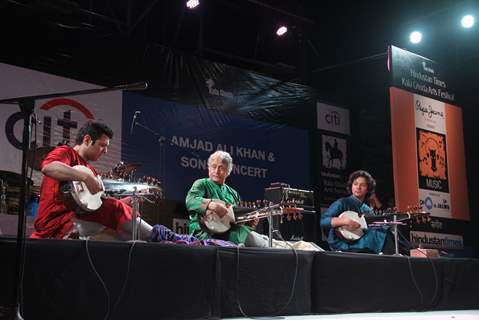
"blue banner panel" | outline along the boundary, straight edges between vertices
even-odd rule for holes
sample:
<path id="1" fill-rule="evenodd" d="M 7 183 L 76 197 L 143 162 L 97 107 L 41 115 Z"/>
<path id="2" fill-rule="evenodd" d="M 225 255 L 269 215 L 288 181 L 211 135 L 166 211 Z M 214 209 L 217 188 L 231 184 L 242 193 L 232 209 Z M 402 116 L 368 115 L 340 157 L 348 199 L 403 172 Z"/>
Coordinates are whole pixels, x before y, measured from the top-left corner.
<path id="1" fill-rule="evenodd" d="M 199 178 L 208 177 L 207 160 L 209 155 L 219 149 L 229 152 L 232 156 L 235 166 L 227 183 L 238 191 L 244 200 L 250 201 L 263 199 L 264 189 L 272 182 L 285 182 L 296 188 L 310 189 L 308 138 L 307 130 L 288 127 L 282 124 L 261 122 L 246 118 L 197 106 L 187 105 L 132 93 L 124 93 L 123 105 L 122 158 L 125 163 L 141 163 L 135 176 L 140 177 L 144 175 L 159 178 L 163 183 L 165 198 L 175 200 L 182 200 L 194 181 Z M 136 125 L 131 125 L 136 111 Z"/>

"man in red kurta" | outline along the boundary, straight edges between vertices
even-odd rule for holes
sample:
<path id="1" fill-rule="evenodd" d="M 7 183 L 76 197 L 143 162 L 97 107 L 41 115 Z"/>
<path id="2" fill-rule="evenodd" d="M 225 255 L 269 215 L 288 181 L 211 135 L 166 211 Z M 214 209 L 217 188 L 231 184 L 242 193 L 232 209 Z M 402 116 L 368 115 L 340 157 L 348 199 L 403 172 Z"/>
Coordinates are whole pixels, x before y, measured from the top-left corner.
<path id="1" fill-rule="evenodd" d="M 76 215 L 74 211 L 68 209 L 61 200 L 60 185 L 62 181 L 83 181 L 87 186 L 91 194 L 95 194 L 101 190 L 101 186 L 96 177 L 96 171 L 88 162 L 98 160 L 108 149 L 109 141 L 113 136 L 113 131 L 103 123 L 89 121 L 79 131 L 76 140 L 76 144 L 73 148 L 65 145 L 56 148 L 47 155 L 41 166 L 44 177 L 41 188 L 41 194 L 37 217 L 34 224 L 36 230 L 32 233 L 31 238 L 51 238 L 62 239 L 67 237 L 72 232 L 74 225 L 74 218 L 95 222 L 114 230 L 121 236 L 126 237 L 131 232 L 132 208 L 127 204 L 128 199 L 119 200 L 114 198 L 108 198 L 102 199 L 102 205 L 98 210 L 86 215 Z M 141 234 L 144 239 L 149 239 L 152 227 L 141 220 Z M 94 175 L 72 168 L 76 165 L 82 165 L 92 169 Z"/>

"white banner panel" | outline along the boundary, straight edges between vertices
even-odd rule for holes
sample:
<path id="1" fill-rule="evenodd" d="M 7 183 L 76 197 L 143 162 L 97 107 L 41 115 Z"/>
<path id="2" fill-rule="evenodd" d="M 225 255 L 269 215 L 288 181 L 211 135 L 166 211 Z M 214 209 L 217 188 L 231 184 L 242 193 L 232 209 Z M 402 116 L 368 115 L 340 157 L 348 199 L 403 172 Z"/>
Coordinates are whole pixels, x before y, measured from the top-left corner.
<path id="1" fill-rule="evenodd" d="M 36 101 L 34 110 L 38 121 L 36 132 L 31 132 L 34 137 L 36 133 L 38 147 L 54 146 L 62 142 L 68 142 L 72 147 L 78 130 L 86 120 L 93 119 L 103 121 L 113 129 L 114 135 L 108 152 L 102 159 L 93 165 L 101 171 L 108 169 L 121 160 L 121 149 L 122 101 L 122 91 L 96 94 L 72 96 Z M 9 65 L 0 63 L 0 99 L 36 95 L 100 88 L 95 85 Z M 23 122 L 18 105 L 14 104 L 0 104 L 0 123 L 3 133 L 0 138 L 0 170 L 21 173 L 21 146 Z M 40 172 L 34 172 L 34 180 L 37 185 L 41 179 Z"/>
<path id="2" fill-rule="evenodd" d="M 322 134 L 322 164 L 324 168 L 332 169 L 345 170 L 347 166 L 347 140 L 340 138 Z"/>
<path id="3" fill-rule="evenodd" d="M 451 218 L 451 199 L 448 175 L 448 166 L 446 142 L 446 120 L 445 103 L 426 97 L 414 93 L 414 113 L 416 130 L 418 166 L 418 187 L 419 203 L 434 216 L 447 218 Z"/>
<path id="4" fill-rule="evenodd" d="M 350 133 L 350 127 L 349 110 L 345 109 L 318 102 L 317 103 L 317 125 L 318 129 L 349 135 Z"/>
<path id="5" fill-rule="evenodd" d="M 414 231 L 410 231 L 410 240 L 413 246 L 424 248 L 450 249 L 455 250 L 461 250 L 464 248 L 463 239 L 462 235 L 445 234 L 426 232 Z"/>
<path id="6" fill-rule="evenodd" d="M 446 134 L 445 123 L 445 103 L 426 97 L 416 94 L 414 96 L 415 119 L 416 123 L 416 127 L 430 131 L 433 131 L 437 133 Z"/>
<path id="7" fill-rule="evenodd" d="M 432 214 L 433 216 L 447 218 L 451 218 L 451 197 L 449 193 L 433 191 L 428 190 L 424 189 L 419 189 L 419 203 L 423 208 L 425 210 Z"/>

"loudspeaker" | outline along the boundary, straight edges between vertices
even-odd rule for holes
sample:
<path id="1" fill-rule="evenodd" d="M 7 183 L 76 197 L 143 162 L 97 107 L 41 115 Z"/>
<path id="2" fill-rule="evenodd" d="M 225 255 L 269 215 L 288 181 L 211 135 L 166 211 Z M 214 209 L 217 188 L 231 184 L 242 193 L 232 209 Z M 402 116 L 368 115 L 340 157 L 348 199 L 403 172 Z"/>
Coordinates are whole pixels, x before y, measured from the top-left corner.
<path id="1" fill-rule="evenodd" d="M 295 218 L 288 219 L 286 215 L 282 217 L 278 216 L 273 217 L 273 226 L 275 230 L 279 230 L 284 240 L 289 241 L 297 241 L 302 240 L 311 242 L 315 242 L 315 231 L 316 219 L 315 214 L 304 214 L 301 219 Z M 256 228 L 258 232 L 263 234 L 268 235 L 269 226 L 267 218 L 262 220 Z"/>

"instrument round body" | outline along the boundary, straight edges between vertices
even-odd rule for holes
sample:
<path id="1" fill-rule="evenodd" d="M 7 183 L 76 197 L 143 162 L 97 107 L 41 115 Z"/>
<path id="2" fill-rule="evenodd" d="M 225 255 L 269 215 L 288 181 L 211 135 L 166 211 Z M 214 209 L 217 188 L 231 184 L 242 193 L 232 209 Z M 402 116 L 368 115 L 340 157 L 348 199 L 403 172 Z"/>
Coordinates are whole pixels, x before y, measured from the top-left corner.
<path id="1" fill-rule="evenodd" d="M 227 209 L 227 213 L 223 217 L 219 217 L 215 212 L 210 210 L 206 210 L 202 221 L 206 227 L 211 233 L 215 234 L 219 234 L 223 233 L 227 231 L 231 228 L 231 223 L 235 223 L 235 217 L 232 205 L 227 204 L 221 200 L 215 199 L 211 201 L 223 204 Z"/>
<path id="2" fill-rule="evenodd" d="M 286 208 L 283 212 L 283 207 L 279 204 L 275 204 L 255 210 L 241 216 L 236 217 L 232 206 L 220 200 L 211 200 L 222 204 L 227 208 L 227 214 L 220 218 L 216 213 L 210 210 L 207 210 L 202 220 L 203 223 L 210 233 L 217 234 L 223 233 L 227 231 L 231 228 L 231 224 L 245 223 L 246 222 L 258 219 L 266 218 L 270 216 L 286 214 L 297 214 L 304 211 L 302 208 Z"/>
<path id="3" fill-rule="evenodd" d="M 349 230 L 344 227 L 340 227 L 336 228 L 336 235 L 344 240 L 349 242 L 353 242 L 358 240 L 364 235 L 364 231 L 367 230 L 367 223 L 364 215 L 360 215 L 354 211 L 345 211 L 339 215 L 339 218 L 349 218 L 358 223 L 361 226 L 358 228 L 353 230 Z"/>
<path id="4" fill-rule="evenodd" d="M 97 210 L 101 207 L 102 203 L 101 198 L 104 192 L 103 191 L 93 194 L 91 194 L 85 183 L 81 181 L 71 181 L 71 190 L 70 192 L 72 197 L 75 201 L 79 208 L 87 212 L 92 212 Z M 94 175 L 93 171 L 89 168 L 85 166 L 81 165 L 77 165 L 72 168 Z M 103 182 L 99 176 L 97 178 L 101 185 L 103 190 L 104 190 Z"/>

